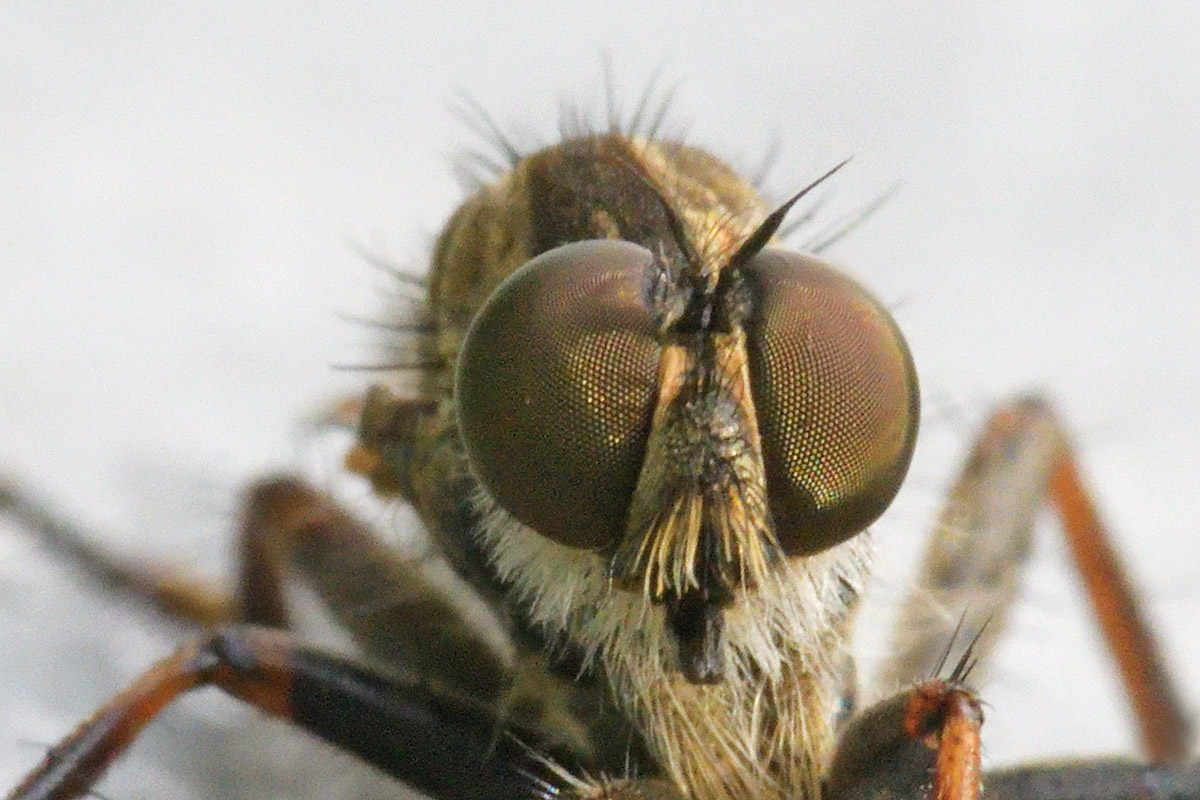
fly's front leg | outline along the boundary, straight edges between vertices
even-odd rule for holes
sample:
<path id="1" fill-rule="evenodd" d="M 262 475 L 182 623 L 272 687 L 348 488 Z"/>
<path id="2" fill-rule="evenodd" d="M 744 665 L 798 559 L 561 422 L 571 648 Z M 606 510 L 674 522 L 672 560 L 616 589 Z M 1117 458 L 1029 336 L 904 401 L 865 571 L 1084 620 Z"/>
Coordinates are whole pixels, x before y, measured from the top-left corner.
<path id="1" fill-rule="evenodd" d="M 941 655 L 956 628 L 982 632 L 972 647 L 976 661 L 985 664 L 1017 595 L 1021 566 L 1028 555 L 1034 521 L 1043 505 L 1054 507 L 1067 538 L 1100 627 L 1117 662 L 1136 717 L 1145 754 L 1154 763 L 1174 763 L 1189 755 L 1190 725 L 1136 597 L 1089 496 L 1082 485 L 1065 428 L 1042 400 L 1025 396 L 999 408 L 989 420 L 961 472 L 940 515 L 915 588 L 901 610 L 890 658 L 884 665 L 879 683 L 892 686 L 936 673 Z"/>
<path id="2" fill-rule="evenodd" d="M 324 495 L 296 479 L 281 478 L 260 482 L 248 492 L 239 536 L 241 577 L 238 598 L 242 621 L 285 628 L 288 621 L 283 595 L 284 572 L 290 570 L 316 591 L 330 611 L 367 655 L 378 661 L 436 677 L 455 691 L 482 701 L 495 702 L 510 686 L 512 654 L 499 634 L 487 637 L 487 618 L 473 623 L 467 601 L 456 601 L 450 577 L 439 561 L 407 558 L 379 540 L 377 535 Z"/>
<path id="3" fill-rule="evenodd" d="M 511 654 L 500 636 L 487 637 L 484 625 L 473 625 L 468 618 L 472 610 L 452 600 L 452 587 L 437 584 L 437 566 L 403 557 L 322 493 L 293 478 L 277 478 L 260 482 L 247 492 L 238 533 L 238 583 L 232 595 L 183 570 L 164 568 L 109 552 L 94 542 L 102 538 L 81 528 L 16 484 L 0 484 L 0 511 L 11 513 L 57 555 L 65 558 L 106 589 L 146 602 L 171 619 L 209 629 L 237 621 L 286 629 L 291 622 L 285 599 L 284 581 L 290 573 L 309 583 L 364 652 L 378 661 L 440 676 L 457 691 L 485 700 L 499 698 L 509 686 Z"/>
<path id="4" fill-rule="evenodd" d="M 504 732 L 502 721 L 486 706 L 447 692 L 416 677 L 402 677 L 373 671 L 343 659 L 295 645 L 285 633 L 260 628 L 234 627 L 194 640 L 148 671 L 49 752 L 41 765 L 9 796 L 9 800 L 65 800 L 86 795 L 108 766 L 130 746 L 144 727 L 179 695 L 210 685 L 270 715 L 290 721 L 439 800 L 485 800 L 542 796 L 553 788 L 545 759 L 533 756 L 531 748 L 543 745 L 532 732 Z"/>
<path id="5" fill-rule="evenodd" d="M 824 784 L 824 800 L 1197 800 L 1200 796 L 1200 763 L 1178 766 L 1152 766 L 1116 759 L 1041 765 L 991 772 L 981 778 L 980 763 L 982 714 L 977 696 L 955 680 L 932 679 L 874 705 L 846 725 Z"/>
<path id="6" fill-rule="evenodd" d="M 297 479 L 283 477 L 262 481 L 246 492 L 237 537 L 237 582 L 232 594 L 178 570 L 169 570 L 114 554 L 93 543 L 103 538 L 79 527 L 25 491 L 0 483 L 0 511 L 7 510 L 53 551 L 105 587 L 157 608 L 174 621 L 209 629 L 239 621 L 287 629 L 292 623 L 284 586 L 289 577 L 307 584 L 370 660 L 435 678 L 451 691 L 490 704 L 516 724 L 540 731 L 549 742 L 605 764 L 621 765 L 628 756 L 630 734 L 602 683 L 580 683 L 577 668 L 557 666 L 540 646 L 521 647 L 514 641 L 506 618 L 477 580 L 469 587 L 446 565 L 443 554 L 469 576 L 485 571 L 485 559 L 460 545 L 474 542 L 472 509 L 452 492 L 401 490 L 392 479 L 415 480 L 422 486 L 445 474 L 454 454 L 412 432 L 437 407 L 418 401 L 402 401 L 389 396 L 383 404 L 387 425 L 377 451 L 357 447 L 358 457 L 386 457 L 388 465 L 406 465 L 404 470 L 381 470 L 370 476 L 378 489 L 426 500 L 418 506 L 433 532 L 441 553 L 415 559 L 399 552 L 330 498 Z M 364 408 L 364 427 L 376 422 L 379 401 Z M 450 529 L 462 531 L 453 538 L 443 534 Z M 415 465 L 407 468 L 410 452 Z"/>
<path id="7" fill-rule="evenodd" d="M 1064 429 L 1045 404 L 1036 398 L 1021 398 L 995 411 L 972 451 L 939 518 L 915 588 L 902 609 L 891 657 L 883 666 L 883 685 L 919 684 L 867 709 L 845 726 L 825 782 L 828 800 L 917 800 L 966 800 L 981 796 L 989 800 L 1111 800 L 1200 798 L 1200 763 L 1176 765 L 1189 755 L 1189 725 L 1127 578 L 1082 483 Z M 1045 504 L 1056 510 L 1099 621 L 1118 663 L 1141 730 L 1143 746 L 1153 765 L 1114 760 L 1047 765 L 1001 771 L 979 777 L 981 709 L 975 694 L 961 682 L 989 656 L 1018 592 L 1020 567 L 1029 551 L 1035 517 Z M 948 680 L 938 679 L 961 629 L 974 634 Z"/>
<path id="8" fill-rule="evenodd" d="M 886 660 L 881 665 L 875 684 L 889 690 L 938 674 L 961 630 L 980 634 L 972 647 L 984 670 L 1019 590 L 1020 567 L 1029 553 L 1034 525 L 1045 502 L 1047 483 L 1063 444 L 1055 424 L 1029 417 L 1035 403 L 1023 400 L 997 410 L 980 433 L 936 520 L 918 576 L 900 610 Z"/>
<path id="9" fill-rule="evenodd" d="M 1057 511 L 1101 625 L 1116 656 L 1130 665 L 1122 668 L 1130 696 L 1138 699 L 1139 716 L 1155 721 L 1170 733 L 1153 737 L 1164 741 L 1147 749 L 1168 760 L 1186 741 L 1186 724 L 1151 634 L 1090 499 L 1083 490 L 1064 428 L 1042 401 L 1023 397 L 997 410 L 987 423 L 952 490 L 935 527 L 916 586 L 901 610 L 890 655 L 880 675 L 880 684 L 892 685 L 936 672 L 938 659 L 956 627 L 983 632 L 975 646 L 976 657 L 985 663 L 1001 633 L 1019 588 L 1020 568 L 1029 552 L 1035 519 L 1045 504 Z"/>
<path id="10" fill-rule="evenodd" d="M 948 680 L 931 679 L 872 706 L 849 723 L 842 732 L 832 765 L 825 776 L 824 787 L 827 800 L 978 800 L 980 793 L 980 730 L 983 718 L 978 698 L 960 682 L 967 661 L 963 661 Z"/>
<path id="11" fill-rule="evenodd" d="M 244 511 L 239 546 L 239 587 L 233 594 L 185 569 L 156 565 L 109 550 L 98 544 L 106 539 L 103 533 L 81 526 L 26 487 L 6 476 L 0 476 L 0 513 L 11 515 L 28 533 L 104 589 L 151 606 L 172 621 L 209 629 L 243 620 L 278 627 L 287 627 L 287 613 L 283 603 L 281 568 L 266 561 L 274 555 L 258 543 L 267 540 L 268 534 L 254 529 L 258 522 L 278 531 L 281 522 L 254 515 L 253 500 L 249 500 Z M 355 400 L 342 401 L 313 419 L 319 427 L 352 425 L 362 406 Z M 299 508 L 293 519 L 304 512 Z"/>

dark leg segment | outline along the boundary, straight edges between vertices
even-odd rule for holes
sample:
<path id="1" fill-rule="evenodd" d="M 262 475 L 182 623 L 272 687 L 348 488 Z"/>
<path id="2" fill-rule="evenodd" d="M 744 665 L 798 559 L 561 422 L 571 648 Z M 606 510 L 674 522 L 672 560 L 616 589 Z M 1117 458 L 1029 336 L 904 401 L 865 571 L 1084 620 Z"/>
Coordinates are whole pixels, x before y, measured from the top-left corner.
<path id="1" fill-rule="evenodd" d="M 470 611 L 454 601 L 454 586 L 437 585 L 435 568 L 442 563 L 405 557 L 381 542 L 376 534 L 323 494 L 299 480 L 283 477 L 259 482 L 248 491 L 239 537 L 241 556 L 238 604 L 244 622 L 285 628 L 288 622 L 282 587 L 285 568 L 311 586 L 360 647 L 376 661 L 437 677 L 457 692 L 480 700 L 497 701 L 512 683 L 512 654 L 482 633 L 490 620 L 469 620 Z"/>
<path id="2" fill-rule="evenodd" d="M 288 720 L 439 800 L 488 800 L 540 796 L 550 789 L 548 766 L 528 748 L 541 745 L 530 733 L 505 732 L 496 714 L 481 705 L 438 690 L 424 681 L 385 676 L 338 658 L 294 645 L 286 634 L 265 629 L 236 627 L 193 641 L 151 669 L 48 753 L 42 764 L 9 796 L 9 800 L 64 800 L 85 795 L 108 767 L 136 738 L 144 727 L 178 696 L 198 687 L 213 686 L 271 715 Z"/>

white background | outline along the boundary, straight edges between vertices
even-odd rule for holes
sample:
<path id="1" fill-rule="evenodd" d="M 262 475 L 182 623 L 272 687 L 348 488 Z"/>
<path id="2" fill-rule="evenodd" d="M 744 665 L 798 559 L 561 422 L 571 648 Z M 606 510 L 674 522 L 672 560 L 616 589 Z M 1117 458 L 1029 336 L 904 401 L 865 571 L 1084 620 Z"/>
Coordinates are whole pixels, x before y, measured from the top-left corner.
<path id="1" fill-rule="evenodd" d="M 780 198 L 849 154 L 856 159 L 835 181 L 831 219 L 901 183 L 896 197 L 831 254 L 892 305 L 916 356 L 925 398 L 924 438 L 906 490 L 880 525 L 880 606 L 894 603 L 937 501 L 985 408 L 1016 391 L 1045 390 L 1075 430 L 1084 463 L 1140 583 L 1193 716 L 1200 707 L 1197 491 L 1200 486 L 1200 192 L 1200 13 L 1186 4 L 1080 3 L 934 4 L 793 3 L 627 7 L 623 4 L 279 3 L 8 3 L 0 14 L 0 466 L 124 549 L 221 575 L 238 486 L 265 471 L 293 466 L 314 447 L 298 423 L 333 399 L 358 391 L 370 376 L 331 371 L 331 365 L 371 360 L 373 337 L 338 314 L 378 315 L 385 281 L 355 253 L 355 243 L 421 272 L 434 234 L 462 195 L 451 170 L 456 154 L 481 145 L 448 110 L 461 91 L 480 103 L 521 143 L 552 142 L 562 102 L 602 109 L 602 54 L 609 55 L 627 108 L 660 67 L 665 85 L 679 84 L 669 128 L 751 170 L 775 142 L 780 150 L 767 185 Z M 169 648 L 179 635 L 129 606 L 88 591 L 10 523 L 0 527 L 0 785 L 10 784 L 85 712 Z M 1108 667 L 1096 647 L 1057 540 L 1043 541 L 1006 649 L 987 684 L 986 760 L 993 765 L 1068 753 L 1134 753 Z M 103 789 L 108 797 L 273 795 L 283 782 L 317 780 L 266 754 L 261 725 L 248 741 L 224 730 L 246 716 L 217 701 L 172 714 Z M 350 780 L 348 761 L 326 766 L 303 759 L 322 780 Z M 319 447 L 315 470 L 329 476 L 337 453 Z M 311 796 L 334 796 L 334 783 L 315 783 Z"/>

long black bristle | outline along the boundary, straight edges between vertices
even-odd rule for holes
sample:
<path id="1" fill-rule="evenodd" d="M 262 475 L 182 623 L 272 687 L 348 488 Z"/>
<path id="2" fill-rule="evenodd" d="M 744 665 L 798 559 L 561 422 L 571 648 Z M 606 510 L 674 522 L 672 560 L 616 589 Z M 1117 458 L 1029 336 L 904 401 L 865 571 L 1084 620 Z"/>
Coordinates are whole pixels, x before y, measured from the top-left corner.
<path id="1" fill-rule="evenodd" d="M 810 242 L 804 248 L 814 253 L 820 253 L 840 241 L 855 230 L 873 215 L 899 191 L 900 183 L 896 182 L 878 197 L 856 211 L 837 221 L 820 233 Z"/>
<path id="2" fill-rule="evenodd" d="M 782 205 L 770 214 L 739 248 L 730 260 L 730 266 L 737 267 L 749 260 L 766 246 L 778 230 L 787 214 L 794 204 L 846 165 L 851 159 L 847 158 L 798 192 Z"/>
<path id="3" fill-rule="evenodd" d="M 379 364 L 331 364 L 331 370 L 343 372 L 379 372 L 402 371 L 431 371 L 444 365 L 440 359 L 432 359 L 427 361 L 398 362 Z"/>
<path id="4" fill-rule="evenodd" d="M 418 335 L 428 335 L 436 332 L 437 327 L 433 322 L 424 320 L 409 322 L 392 322 L 373 319 L 356 315 L 338 312 L 336 316 L 343 321 L 355 325 L 377 330 Z"/>
<path id="5" fill-rule="evenodd" d="M 456 104 L 452 106 L 451 111 L 454 116 L 481 139 L 493 146 L 503 155 L 510 169 L 516 165 L 524 155 L 505 134 L 489 113 L 472 97 L 464 92 L 459 92 Z"/>

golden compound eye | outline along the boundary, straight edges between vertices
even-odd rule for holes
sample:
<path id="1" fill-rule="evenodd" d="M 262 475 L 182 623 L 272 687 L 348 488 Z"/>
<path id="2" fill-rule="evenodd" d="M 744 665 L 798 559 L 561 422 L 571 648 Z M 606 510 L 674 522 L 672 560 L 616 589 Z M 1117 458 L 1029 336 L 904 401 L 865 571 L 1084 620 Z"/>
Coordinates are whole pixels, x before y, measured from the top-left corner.
<path id="1" fill-rule="evenodd" d="M 553 540 L 573 547 L 594 548 L 610 544 L 620 535 L 638 476 L 655 403 L 659 354 L 647 292 L 655 261 L 649 250 L 624 241 L 606 240 L 570 243 L 536 257 L 512 274 L 492 293 L 471 324 L 459 355 L 455 384 L 460 429 L 473 470 L 493 498 L 511 515 Z"/>
<path id="2" fill-rule="evenodd" d="M 780 545 L 792 555 L 817 552 L 853 536 L 872 522 L 894 498 L 911 459 L 920 412 L 917 381 L 910 353 L 892 317 L 856 283 L 816 259 L 779 248 L 766 248 L 747 262 L 741 270 L 752 301 L 746 327 L 752 394 L 760 431 L 769 504 Z"/>

